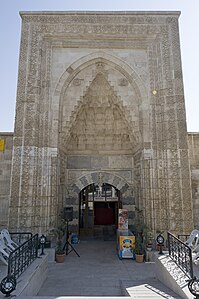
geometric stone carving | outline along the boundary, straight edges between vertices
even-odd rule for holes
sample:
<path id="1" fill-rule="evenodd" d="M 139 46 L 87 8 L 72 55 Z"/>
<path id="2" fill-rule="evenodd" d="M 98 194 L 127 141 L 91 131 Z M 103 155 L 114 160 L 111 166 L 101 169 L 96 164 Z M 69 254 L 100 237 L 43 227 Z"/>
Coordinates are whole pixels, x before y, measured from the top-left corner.
<path id="1" fill-rule="evenodd" d="M 79 201 L 76 182 L 84 184 L 77 178 L 85 178 L 92 182 L 91 173 L 100 172 L 112 173 L 115 185 L 121 176 L 122 181 L 128 180 L 128 190 L 121 188 L 121 196 L 124 206 L 129 206 L 129 212 L 132 217 L 140 217 L 154 232 L 158 229 L 166 231 L 168 229 L 175 233 L 190 233 L 193 227 L 192 206 L 185 112 L 178 26 L 178 12 L 131 12 L 125 13 L 109 12 L 41 13 L 25 12 L 21 14 L 23 24 L 20 56 L 12 171 L 9 222 L 10 229 L 29 230 L 45 233 L 55 225 L 61 208 L 67 204 L 67 199 L 72 203 L 75 214 L 73 225 L 78 228 Z M 131 161 L 128 169 L 126 163 L 122 168 L 121 161 Z"/>
<path id="2" fill-rule="evenodd" d="M 81 79 L 77 78 L 76 77 L 73 81 L 73 83 L 76 87 L 77 86 L 81 85 Z"/>
<path id="3" fill-rule="evenodd" d="M 124 78 L 120 79 L 118 82 L 119 86 L 127 86 L 128 84 L 128 80 L 127 80 Z"/>
<path id="4" fill-rule="evenodd" d="M 126 124 L 125 118 L 122 116 L 122 112 L 118 106 L 114 99 L 116 96 L 110 85 L 101 73 L 95 77 L 82 101 L 82 106 L 79 110 L 75 121 L 70 131 L 70 136 L 66 143 L 67 145 L 67 153 L 69 154 L 73 153 L 92 154 L 96 153 L 100 154 L 105 153 L 132 154 L 133 146 L 131 143 L 128 133 L 129 129 Z"/>

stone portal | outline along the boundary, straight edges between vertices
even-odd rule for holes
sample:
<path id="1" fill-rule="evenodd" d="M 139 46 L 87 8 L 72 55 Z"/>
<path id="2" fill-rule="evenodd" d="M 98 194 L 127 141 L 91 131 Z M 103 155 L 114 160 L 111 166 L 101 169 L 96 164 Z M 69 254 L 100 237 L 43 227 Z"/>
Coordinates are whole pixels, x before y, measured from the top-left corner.
<path id="1" fill-rule="evenodd" d="M 183 88 L 178 25 L 179 12 L 34 12 L 21 12 L 22 27 L 15 129 L 13 141 L 13 154 L 9 219 L 9 229 L 28 230 L 45 233 L 55 226 L 61 210 L 66 206 L 73 206 L 74 218 L 71 226 L 74 231 L 78 231 L 81 226 L 80 221 L 79 194 L 90 185 L 99 186 L 99 176 L 102 183 L 112 186 L 120 193 L 122 206 L 129 210 L 129 224 L 133 225 L 138 218 L 148 226 L 154 233 L 158 230 L 186 233 L 191 231 L 193 224 L 185 110 Z"/>

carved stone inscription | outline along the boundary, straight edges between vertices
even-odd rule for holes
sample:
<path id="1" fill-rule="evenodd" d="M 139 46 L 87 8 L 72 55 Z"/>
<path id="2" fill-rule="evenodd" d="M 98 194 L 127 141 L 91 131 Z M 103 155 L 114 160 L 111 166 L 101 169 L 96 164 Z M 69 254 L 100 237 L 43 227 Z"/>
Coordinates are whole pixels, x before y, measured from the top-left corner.
<path id="1" fill-rule="evenodd" d="M 14 140 L 9 226 L 13 229 L 38 231 L 44 233 L 55 226 L 60 210 L 67 205 L 73 205 L 75 214 L 72 224 L 74 230 L 78 230 L 79 220 L 79 191 L 87 185 L 95 182 L 95 171 L 103 171 L 109 183 L 115 184 L 121 192 L 123 207 L 127 206 L 131 215 L 131 225 L 137 216 L 144 221 L 154 233 L 158 230 L 170 230 L 177 233 L 190 232 L 193 225 L 192 209 L 186 126 L 178 26 L 178 12 L 149 13 L 136 12 L 122 13 L 107 12 L 69 13 L 42 13 L 21 13 L 22 21 L 22 29 L 15 130 Z M 71 169 L 70 156 L 76 157 L 80 164 L 74 163 L 75 169 Z M 119 162 L 131 160 L 128 169 Z"/>

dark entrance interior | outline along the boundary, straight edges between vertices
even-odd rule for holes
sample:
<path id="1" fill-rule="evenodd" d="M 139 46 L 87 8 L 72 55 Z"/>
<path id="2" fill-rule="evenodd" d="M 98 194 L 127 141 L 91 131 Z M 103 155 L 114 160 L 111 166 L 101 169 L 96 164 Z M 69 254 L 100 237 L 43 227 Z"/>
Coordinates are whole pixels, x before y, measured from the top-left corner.
<path id="1" fill-rule="evenodd" d="M 80 192 L 79 199 L 79 227 L 81 235 L 95 235 L 101 231 L 105 228 L 109 226 L 116 228 L 118 223 L 118 209 L 121 208 L 120 193 L 118 189 L 111 185 L 103 183 L 101 186 L 94 184 L 89 185 Z"/>
<path id="2" fill-rule="evenodd" d="M 94 204 L 94 225 L 116 225 L 117 217 L 116 218 L 117 207 L 117 203 L 115 202 L 97 202 L 95 203 Z"/>

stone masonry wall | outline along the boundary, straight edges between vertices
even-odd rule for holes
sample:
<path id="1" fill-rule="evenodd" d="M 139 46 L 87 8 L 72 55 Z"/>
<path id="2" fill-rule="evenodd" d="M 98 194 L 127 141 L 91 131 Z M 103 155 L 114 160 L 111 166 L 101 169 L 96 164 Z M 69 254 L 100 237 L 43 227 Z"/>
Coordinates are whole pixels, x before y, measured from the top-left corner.
<path id="1" fill-rule="evenodd" d="M 4 133 L 0 132 L 0 139 L 3 139 L 5 145 L 4 152 L 0 152 L 0 229 L 4 227 L 8 227 L 8 219 L 10 190 L 11 167 L 12 163 L 13 140 L 13 133 Z"/>
<path id="2" fill-rule="evenodd" d="M 88 160 L 94 156 L 98 159 L 115 156 L 114 164 L 118 162 L 116 157 L 127 156 L 134 159 L 134 165 L 130 171 L 133 176 L 132 189 L 136 191 L 132 201 L 143 215 L 144 221 L 154 229 L 170 230 L 177 233 L 189 232 L 193 227 L 191 193 L 191 184 L 188 157 L 186 122 L 184 100 L 178 24 L 179 12 L 54 12 L 22 12 L 22 30 L 16 111 L 13 165 L 13 174 L 11 184 L 11 205 L 9 223 L 10 227 L 45 232 L 55 224 L 59 209 L 64 203 L 64 190 L 69 189 L 74 194 L 76 184 L 88 169 L 87 165 L 81 168 L 80 178 L 74 177 L 73 183 L 67 176 L 73 172 L 67 168 L 68 156 L 80 156 Z M 77 207 L 78 188 L 74 200 Z M 123 171 L 117 164 L 116 170 Z M 99 170 L 111 171 L 103 168 Z"/>
<path id="3" fill-rule="evenodd" d="M 197 229 L 199 229 L 199 133 L 188 133 L 188 138 L 189 154 L 190 166 L 191 170 L 192 182 L 192 190 L 193 206 L 194 226 Z"/>

